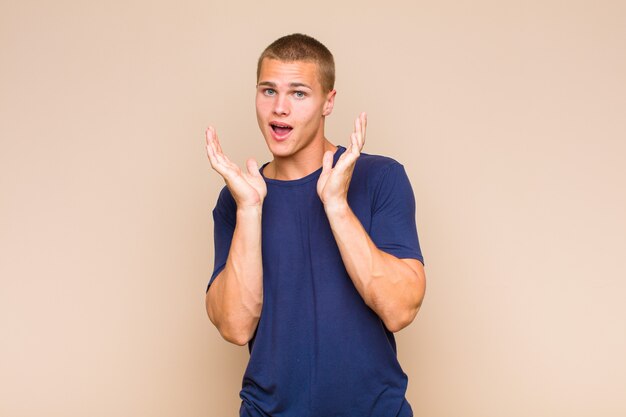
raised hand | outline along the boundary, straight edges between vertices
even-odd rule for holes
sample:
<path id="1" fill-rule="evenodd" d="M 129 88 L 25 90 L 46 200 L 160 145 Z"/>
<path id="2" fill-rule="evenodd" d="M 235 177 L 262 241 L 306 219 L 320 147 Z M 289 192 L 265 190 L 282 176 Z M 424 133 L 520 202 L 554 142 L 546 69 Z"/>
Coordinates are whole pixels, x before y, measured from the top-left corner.
<path id="1" fill-rule="evenodd" d="M 214 128 L 210 125 L 206 131 L 206 142 L 207 154 L 211 164 L 212 168 L 220 174 L 224 178 L 225 182 L 237 204 L 237 208 L 252 207 L 261 207 L 267 191 L 265 182 L 259 171 L 257 162 L 252 158 L 247 160 L 247 172 L 243 172 L 237 165 L 230 161 L 223 152 Z"/>
<path id="2" fill-rule="evenodd" d="M 327 151 L 324 155 L 322 172 L 317 184 L 317 192 L 325 207 L 347 204 L 347 196 L 348 190 L 355 164 L 364 145 L 367 120 L 366 113 L 361 113 L 356 119 L 354 125 L 354 130 L 350 138 L 350 145 L 340 157 L 334 167 L 332 167 L 333 157 L 333 151 Z"/>

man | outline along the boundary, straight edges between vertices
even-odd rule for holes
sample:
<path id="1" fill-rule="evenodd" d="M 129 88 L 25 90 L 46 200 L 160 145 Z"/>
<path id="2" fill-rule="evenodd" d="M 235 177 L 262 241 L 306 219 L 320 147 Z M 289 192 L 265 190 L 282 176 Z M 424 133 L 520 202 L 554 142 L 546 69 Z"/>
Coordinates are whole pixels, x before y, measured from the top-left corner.
<path id="1" fill-rule="evenodd" d="M 402 165 L 389 158 L 361 153 L 365 138 L 366 114 L 358 116 L 347 148 L 334 145 L 324 135 L 325 118 L 332 113 L 335 97 L 333 56 L 324 45 L 307 35 L 295 34 L 280 38 L 266 48 L 259 59 L 257 70 L 256 110 L 258 123 L 273 159 L 260 168 L 252 158 L 247 161 L 247 169 L 243 172 L 224 155 L 213 126 L 206 131 L 208 157 L 212 166 L 227 182 L 213 211 L 215 226 L 215 267 L 207 289 L 206 306 L 210 319 L 226 341 L 249 346 L 250 359 L 242 382 L 240 416 L 341 417 L 411 417 L 413 412 L 405 398 L 407 379 L 397 360 L 394 333 L 413 322 L 425 293 L 425 277 L 415 222 L 415 203 L 411 187 Z"/>

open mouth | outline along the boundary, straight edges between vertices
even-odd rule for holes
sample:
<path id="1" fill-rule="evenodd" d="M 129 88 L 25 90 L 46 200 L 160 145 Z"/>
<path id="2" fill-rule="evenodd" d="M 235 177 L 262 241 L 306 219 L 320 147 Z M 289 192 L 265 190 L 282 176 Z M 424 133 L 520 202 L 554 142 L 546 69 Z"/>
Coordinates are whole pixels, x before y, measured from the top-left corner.
<path id="1" fill-rule="evenodd" d="M 276 134 L 276 135 L 280 137 L 285 136 L 290 133 L 293 128 L 290 125 L 282 123 L 276 122 L 270 122 L 270 125 L 272 129 Z"/>

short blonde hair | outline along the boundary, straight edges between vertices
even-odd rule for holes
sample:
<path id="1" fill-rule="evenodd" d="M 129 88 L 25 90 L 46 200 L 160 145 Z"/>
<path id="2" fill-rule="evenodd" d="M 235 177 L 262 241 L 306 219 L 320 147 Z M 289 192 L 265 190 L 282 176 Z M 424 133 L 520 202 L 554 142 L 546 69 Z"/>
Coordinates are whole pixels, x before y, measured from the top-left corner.
<path id="1" fill-rule="evenodd" d="M 262 53 L 257 64 L 257 83 L 259 80 L 261 66 L 264 59 L 273 59 L 284 62 L 292 62 L 297 61 L 312 62 L 317 63 L 319 80 L 322 87 L 326 92 L 333 90 L 335 81 L 335 67 L 333 55 L 323 44 L 312 37 L 304 34 L 297 33 L 281 37 L 268 46 Z"/>

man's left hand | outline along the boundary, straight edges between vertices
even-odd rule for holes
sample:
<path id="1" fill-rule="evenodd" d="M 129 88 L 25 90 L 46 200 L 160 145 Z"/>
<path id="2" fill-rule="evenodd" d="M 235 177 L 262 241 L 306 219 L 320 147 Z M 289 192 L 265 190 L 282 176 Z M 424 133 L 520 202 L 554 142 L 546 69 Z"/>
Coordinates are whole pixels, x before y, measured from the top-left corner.
<path id="1" fill-rule="evenodd" d="M 333 151 L 326 151 L 323 158 L 323 166 L 321 174 L 317 184 L 317 192 L 325 207 L 341 206 L 347 204 L 347 195 L 349 186 L 356 161 L 359 157 L 365 141 L 365 136 L 367 121 L 366 113 L 362 113 L 355 119 L 354 130 L 351 136 L 351 143 L 344 153 L 340 156 L 334 167 L 332 166 L 333 160 Z"/>

